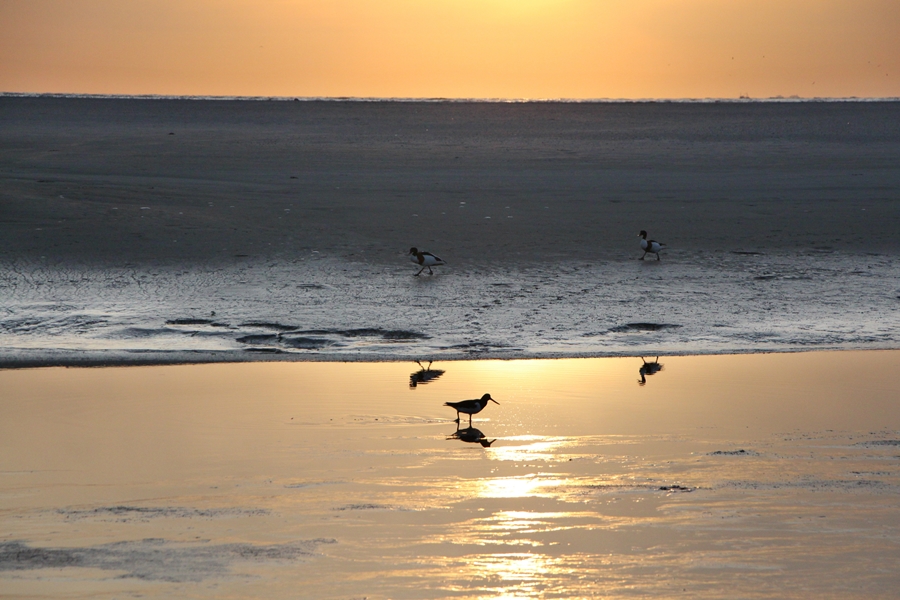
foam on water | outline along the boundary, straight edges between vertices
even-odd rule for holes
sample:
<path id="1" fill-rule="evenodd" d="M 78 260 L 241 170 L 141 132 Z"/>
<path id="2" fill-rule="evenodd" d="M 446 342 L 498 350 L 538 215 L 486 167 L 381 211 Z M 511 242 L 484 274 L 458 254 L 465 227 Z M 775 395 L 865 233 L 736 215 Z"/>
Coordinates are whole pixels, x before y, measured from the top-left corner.
<path id="1" fill-rule="evenodd" d="M 900 347 L 900 272 L 895 256 L 806 251 L 794 253 L 702 253 L 666 256 L 662 261 L 568 262 L 508 269 L 492 265 L 470 269 L 448 266 L 432 277 L 412 277 L 412 267 L 340 262 L 327 257 L 203 268 L 79 268 L 20 262 L 0 264 L 0 282 L 5 300 L 0 320 L 0 365 L 84 362 L 173 362 L 207 360 L 365 360 L 558 357 L 767 352 L 821 349 L 880 349 Z"/>

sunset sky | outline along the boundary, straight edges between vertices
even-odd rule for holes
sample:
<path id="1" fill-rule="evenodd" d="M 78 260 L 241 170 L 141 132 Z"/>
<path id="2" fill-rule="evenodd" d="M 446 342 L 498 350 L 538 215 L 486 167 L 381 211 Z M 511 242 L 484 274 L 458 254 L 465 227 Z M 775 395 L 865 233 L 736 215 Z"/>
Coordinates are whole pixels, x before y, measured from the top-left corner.
<path id="1" fill-rule="evenodd" d="M 499 98 L 671 98 L 800 96 L 805 97 L 900 97 L 900 2 L 896 0 L 0 0 L 0 91 L 117 94 Z"/>

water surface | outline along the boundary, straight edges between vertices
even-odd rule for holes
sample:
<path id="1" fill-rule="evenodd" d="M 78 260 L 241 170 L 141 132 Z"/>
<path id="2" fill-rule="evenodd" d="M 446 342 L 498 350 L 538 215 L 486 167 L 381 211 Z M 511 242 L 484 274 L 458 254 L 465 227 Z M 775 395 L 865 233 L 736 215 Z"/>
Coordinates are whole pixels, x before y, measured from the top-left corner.
<path id="1" fill-rule="evenodd" d="M 273 363 L 97 369 L 49 369 L 0 371 L 0 579 L 7 594 L 173 597 L 431 598 L 649 596 L 780 598 L 894 596 L 900 570 L 897 494 L 900 490 L 900 385 L 896 378 L 900 355 L 894 351 L 725 356 L 450 362 L 435 363 L 424 374 L 415 363 Z M 499 400 L 459 428 L 445 403 L 487 393 Z"/>

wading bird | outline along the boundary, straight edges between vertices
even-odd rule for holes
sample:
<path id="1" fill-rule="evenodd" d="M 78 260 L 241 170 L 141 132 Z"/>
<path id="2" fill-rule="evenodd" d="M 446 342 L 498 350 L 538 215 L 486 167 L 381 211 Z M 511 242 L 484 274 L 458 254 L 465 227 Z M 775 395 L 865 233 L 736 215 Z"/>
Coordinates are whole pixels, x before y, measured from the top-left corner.
<path id="1" fill-rule="evenodd" d="M 456 423 L 460 422 L 459 414 L 464 413 L 469 415 L 469 425 L 471 428 L 471 423 L 472 415 L 478 413 L 485 408 L 488 402 L 493 402 L 499 405 L 500 404 L 491 398 L 490 394 L 485 394 L 479 399 L 464 400 L 457 402 L 446 402 L 445 405 L 449 406 L 457 411 L 457 416 Z"/>
<path id="2" fill-rule="evenodd" d="M 430 275 L 433 275 L 432 266 L 444 265 L 445 263 L 442 259 L 429 252 L 419 251 L 416 247 L 412 247 L 408 253 L 412 262 L 416 263 L 422 267 L 414 276 L 419 276 L 427 267 Z"/>
<path id="3" fill-rule="evenodd" d="M 660 260 L 659 251 L 666 246 L 654 240 L 647 240 L 647 231 L 641 230 L 638 235 L 642 238 L 640 244 L 641 247 L 644 252 L 640 260 L 644 260 L 647 253 L 652 253 L 656 254 L 658 260 Z"/>

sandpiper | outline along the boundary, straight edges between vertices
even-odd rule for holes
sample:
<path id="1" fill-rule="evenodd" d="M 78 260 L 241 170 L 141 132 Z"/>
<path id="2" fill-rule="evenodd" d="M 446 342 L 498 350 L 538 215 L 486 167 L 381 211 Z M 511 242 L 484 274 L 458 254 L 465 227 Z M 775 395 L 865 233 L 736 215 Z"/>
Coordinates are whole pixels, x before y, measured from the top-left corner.
<path id="1" fill-rule="evenodd" d="M 414 276 L 419 276 L 425 268 L 428 268 L 430 275 L 433 275 L 432 266 L 444 265 L 445 263 L 442 259 L 429 252 L 419 251 L 416 247 L 412 247 L 408 253 L 412 262 L 416 263 L 423 267 Z"/>
<path id="2" fill-rule="evenodd" d="M 469 425 L 471 428 L 471 423 L 472 415 L 478 413 L 485 408 L 488 402 L 493 402 L 499 405 L 497 401 L 491 398 L 490 394 L 485 394 L 479 399 L 464 400 L 457 402 L 446 402 L 445 405 L 455 409 L 457 412 L 457 417 L 456 422 L 460 423 L 459 413 L 464 413 L 469 415 Z"/>
<path id="3" fill-rule="evenodd" d="M 638 235 L 642 238 L 640 244 L 641 247 L 644 252 L 640 260 L 644 260 L 647 253 L 652 253 L 656 254 L 658 260 L 660 260 L 659 251 L 666 246 L 654 240 L 647 240 L 647 231 L 641 230 Z"/>

